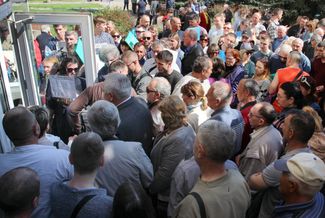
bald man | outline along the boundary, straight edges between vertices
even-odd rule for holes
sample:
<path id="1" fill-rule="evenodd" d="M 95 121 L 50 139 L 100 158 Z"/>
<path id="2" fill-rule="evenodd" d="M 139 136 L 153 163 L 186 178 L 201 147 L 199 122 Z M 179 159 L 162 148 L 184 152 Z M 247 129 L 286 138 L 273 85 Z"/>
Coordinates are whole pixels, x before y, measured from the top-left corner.
<path id="1" fill-rule="evenodd" d="M 9 153 L 0 154 L 0 176 L 17 167 L 28 167 L 35 171 L 39 175 L 41 185 L 39 205 L 33 212 L 32 217 L 51 217 L 51 212 L 49 198 L 50 187 L 55 183 L 64 181 L 70 179 L 73 173 L 73 169 L 68 159 L 69 153 L 68 151 L 60 149 L 56 149 L 56 147 L 47 145 L 39 145 L 38 140 L 40 132 L 40 128 L 36 119 L 32 113 L 24 107 L 20 106 L 9 110 L 5 115 L 3 119 L 3 127 L 5 132 L 16 148 Z"/>

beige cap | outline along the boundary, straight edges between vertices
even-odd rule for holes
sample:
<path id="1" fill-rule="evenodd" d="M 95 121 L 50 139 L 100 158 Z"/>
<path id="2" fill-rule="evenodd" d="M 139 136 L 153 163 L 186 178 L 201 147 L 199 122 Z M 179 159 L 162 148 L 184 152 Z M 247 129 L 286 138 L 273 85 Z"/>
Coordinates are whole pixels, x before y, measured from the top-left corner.
<path id="1" fill-rule="evenodd" d="M 318 186 L 322 186 L 325 180 L 325 165 L 323 161 L 318 157 L 311 153 L 302 152 L 295 155 L 288 160 L 282 159 L 275 161 L 274 167 L 279 170 L 285 172 L 289 172 L 298 179 L 304 183 L 313 186 L 317 187 Z"/>

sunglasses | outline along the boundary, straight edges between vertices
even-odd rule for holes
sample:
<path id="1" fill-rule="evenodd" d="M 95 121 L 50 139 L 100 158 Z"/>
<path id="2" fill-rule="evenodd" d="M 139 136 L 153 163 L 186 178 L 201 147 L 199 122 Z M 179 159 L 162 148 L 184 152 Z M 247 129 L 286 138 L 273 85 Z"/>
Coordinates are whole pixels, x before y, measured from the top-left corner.
<path id="1" fill-rule="evenodd" d="M 201 39 L 201 41 L 209 42 L 208 41 L 210 40 L 206 39 Z"/>
<path id="2" fill-rule="evenodd" d="M 146 40 L 151 40 L 151 37 L 144 37 L 141 39 Z"/>
<path id="3" fill-rule="evenodd" d="M 71 73 L 72 72 L 76 72 L 80 69 L 78 68 L 67 68 L 67 72 Z"/>
<path id="4" fill-rule="evenodd" d="M 145 31 L 141 31 L 137 30 L 134 32 L 139 33 L 143 33 Z"/>
<path id="5" fill-rule="evenodd" d="M 119 35 L 113 35 L 113 38 L 119 38 L 121 36 Z"/>
<path id="6" fill-rule="evenodd" d="M 311 87 L 311 86 L 309 82 L 307 81 L 307 77 L 303 76 L 302 76 L 300 80 L 300 82 L 306 84 L 310 89 Z"/>

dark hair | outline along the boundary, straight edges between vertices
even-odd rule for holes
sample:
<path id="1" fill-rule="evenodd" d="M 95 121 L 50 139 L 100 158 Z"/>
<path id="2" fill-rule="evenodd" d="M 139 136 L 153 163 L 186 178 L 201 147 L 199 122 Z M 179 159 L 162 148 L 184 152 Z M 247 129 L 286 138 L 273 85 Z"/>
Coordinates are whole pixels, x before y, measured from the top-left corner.
<path id="1" fill-rule="evenodd" d="M 35 132 L 34 133 L 33 129 L 36 124 L 38 126 L 37 120 L 35 118 L 34 114 L 31 112 L 26 108 L 22 106 L 18 106 L 7 111 L 2 120 L 4 130 L 6 134 L 9 138 L 14 144 L 15 146 L 19 146 L 24 145 L 27 143 L 30 143 L 30 139 L 34 137 L 36 137 Z"/>
<path id="2" fill-rule="evenodd" d="M 295 109 L 293 109 L 288 112 L 287 116 L 291 115 L 292 116 L 290 122 L 290 128 L 294 131 L 294 135 L 295 139 L 299 141 L 304 143 L 308 143 L 309 140 L 312 136 L 315 130 L 316 125 L 315 122 L 314 118 L 308 113 L 301 110 Z"/>
<path id="3" fill-rule="evenodd" d="M 112 210 L 114 218 L 155 218 L 156 216 L 151 200 L 145 192 L 142 187 L 142 186 L 136 183 L 126 182 L 120 185 L 115 194 L 113 202 L 113 208 Z"/>
<path id="4" fill-rule="evenodd" d="M 67 75 L 66 68 L 69 63 L 77 64 L 79 68 L 80 66 L 80 62 L 78 58 L 79 57 L 73 56 L 69 56 L 64 59 L 63 60 L 61 63 L 60 67 L 60 71 L 59 71 L 61 75 Z"/>
<path id="5" fill-rule="evenodd" d="M 74 170 L 80 174 L 85 174 L 94 172 L 99 166 L 101 156 L 103 155 L 104 151 L 104 146 L 103 142 L 101 138 L 97 133 L 91 132 L 85 132 L 76 137 L 71 146 L 71 151 L 70 155 L 74 166 Z"/>
<path id="6" fill-rule="evenodd" d="M 303 98 L 303 96 L 297 83 L 293 82 L 284 82 L 280 87 L 280 89 L 282 89 L 287 98 L 288 99 L 292 97 L 294 100 L 294 104 L 298 109 L 302 109 L 302 108 L 305 104 L 305 102 Z"/>
<path id="7" fill-rule="evenodd" d="M 167 63 L 172 63 L 173 59 L 173 56 L 171 52 L 166 50 L 164 50 L 158 53 L 156 58 L 159 60 L 163 61 Z"/>
<path id="8" fill-rule="evenodd" d="M 275 111 L 273 106 L 269 103 L 265 102 L 260 102 L 259 104 L 263 105 L 262 106 L 259 110 L 259 114 L 264 118 L 266 123 L 268 124 L 272 124 L 275 120 L 277 116 L 277 115 L 276 111 Z"/>
<path id="9" fill-rule="evenodd" d="M 47 109 L 43 107 L 36 105 L 34 105 L 27 108 L 34 114 L 37 121 L 40 127 L 40 138 L 44 135 L 47 129 L 49 121 L 49 113 Z"/>
<path id="10" fill-rule="evenodd" d="M 299 85 L 309 91 L 311 92 L 305 97 L 305 98 L 308 103 L 311 103 L 316 102 L 316 94 L 315 96 L 316 90 L 316 82 L 312 77 L 308 76 L 303 76 L 299 81 Z"/>
<path id="11" fill-rule="evenodd" d="M 10 170 L 0 177 L 0 208 L 9 216 L 16 216 L 23 212 L 28 211 L 32 211 L 35 206 L 33 203 L 34 199 L 40 195 L 40 181 L 38 176 L 36 172 L 30 168 L 24 167 L 21 167 Z"/>
<path id="12" fill-rule="evenodd" d="M 211 77 L 215 78 L 215 79 L 219 80 L 224 73 L 225 73 L 225 69 L 226 69 L 224 61 L 220 58 L 218 57 L 216 57 L 212 59 L 213 65 L 213 71 L 211 75 Z"/>

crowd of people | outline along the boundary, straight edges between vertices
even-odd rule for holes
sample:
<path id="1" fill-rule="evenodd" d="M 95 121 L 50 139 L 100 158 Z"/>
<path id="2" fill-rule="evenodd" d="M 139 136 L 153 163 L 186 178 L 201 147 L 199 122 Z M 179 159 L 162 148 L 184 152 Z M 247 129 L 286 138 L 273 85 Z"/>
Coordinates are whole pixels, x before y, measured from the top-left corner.
<path id="1" fill-rule="evenodd" d="M 11 152 L 0 154 L 0 208 L 7 217 L 88 217 L 140 218 L 249 217 L 325 217 L 325 131 L 325 18 L 317 20 L 304 16 L 298 16 L 296 24 L 288 27 L 281 24 L 284 9 L 274 8 L 267 20 L 264 11 L 244 6 L 231 7 L 225 3 L 223 11 L 209 18 L 205 7 L 191 0 L 175 14 L 173 1 L 168 1 L 165 9 L 156 1 L 151 1 L 150 15 L 145 11 L 138 11 L 138 22 L 126 36 L 122 36 L 113 23 L 100 16 L 94 17 L 94 31 L 97 62 L 97 79 L 93 85 L 86 87 L 83 54 L 77 48 L 81 40 L 78 31 L 68 31 L 65 25 L 54 25 L 55 37 L 50 34 L 49 26 L 43 25 L 41 34 L 34 39 L 34 46 L 40 55 L 36 57 L 40 71 L 40 90 L 43 106 L 15 107 L 4 114 L 3 129 L 14 146 Z M 63 79 L 72 82 L 59 94 L 58 88 Z M 75 97 L 68 95 L 68 89 L 76 90 Z M 135 39 L 130 41 L 130 34 Z"/>

